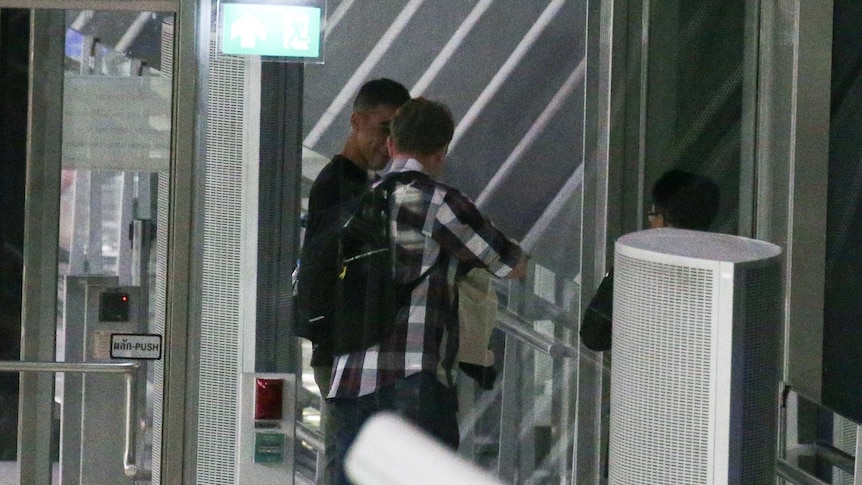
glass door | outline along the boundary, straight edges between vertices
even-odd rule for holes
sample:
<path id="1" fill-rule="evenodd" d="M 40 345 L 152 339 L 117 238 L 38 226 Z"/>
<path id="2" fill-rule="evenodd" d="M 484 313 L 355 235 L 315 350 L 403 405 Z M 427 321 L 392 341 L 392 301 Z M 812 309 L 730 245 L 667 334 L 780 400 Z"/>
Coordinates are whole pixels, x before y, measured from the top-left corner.
<path id="1" fill-rule="evenodd" d="M 161 420 L 164 383 L 168 214 L 171 168 L 174 13 L 124 10 L 121 2 L 93 2 L 108 10 L 9 9 L 0 1 L 0 61 L 2 78 L 4 132 L 3 155 L 2 294 L 0 347 L 0 484 L 116 484 L 160 481 Z"/>

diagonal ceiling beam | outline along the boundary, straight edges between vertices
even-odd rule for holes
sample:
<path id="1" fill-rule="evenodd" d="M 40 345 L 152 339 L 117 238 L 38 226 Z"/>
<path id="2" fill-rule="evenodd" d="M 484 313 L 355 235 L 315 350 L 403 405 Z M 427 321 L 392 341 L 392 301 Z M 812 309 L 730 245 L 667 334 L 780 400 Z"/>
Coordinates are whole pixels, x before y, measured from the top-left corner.
<path id="1" fill-rule="evenodd" d="M 516 165 L 522 158 L 527 149 L 531 147 L 539 136 L 551 121 L 584 78 L 585 70 L 585 61 L 583 58 L 558 90 L 546 107 L 504 162 L 477 198 L 476 205 L 483 208 L 493 194 L 510 175 Z"/>
<path id="2" fill-rule="evenodd" d="M 388 50 L 398 35 L 402 32 L 418 9 L 423 4 L 424 0 L 411 0 L 396 18 L 368 55 L 353 74 L 345 85 L 303 141 L 303 146 L 313 148 L 333 122 L 337 116 L 352 100 L 356 93 L 367 78 L 369 74 Z"/>
<path id="3" fill-rule="evenodd" d="M 436 76 L 448 62 L 466 37 L 481 17 L 490 6 L 493 0 L 480 0 L 461 24 L 441 51 L 437 56 L 429 67 L 411 90 L 411 96 L 417 97 L 422 95 Z"/>
<path id="4" fill-rule="evenodd" d="M 333 12 L 332 15 L 327 16 L 324 34 L 324 40 L 326 40 L 331 32 L 338 24 L 353 4 L 355 0 L 343 0 Z"/>
<path id="5" fill-rule="evenodd" d="M 451 153 L 464 135 L 478 118 L 481 113 L 512 73 L 530 49 L 537 41 L 540 35 L 555 17 L 564 4 L 566 0 L 552 0 L 514 50 L 507 60 L 485 88 L 457 126 L 452 140 L 448 148 Z"/>
<path id="6" fill-rule="evenodd" d="M 522 240 L 521 244 L 528 252 L 533 250 L 540 238 L 563 209 L 565 205 L 571 198 L 575 194 L 582 188 L 583 182 L 583 174 L 584 164 L 580 163 L 574 173 L 567 181 L 533 226 Z"/>

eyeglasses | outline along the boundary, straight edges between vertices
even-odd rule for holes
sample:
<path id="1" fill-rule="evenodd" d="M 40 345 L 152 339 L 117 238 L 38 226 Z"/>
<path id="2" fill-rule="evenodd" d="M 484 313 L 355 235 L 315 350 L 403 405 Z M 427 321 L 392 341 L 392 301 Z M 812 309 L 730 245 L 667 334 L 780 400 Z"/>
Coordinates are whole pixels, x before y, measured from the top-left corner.
<path id="1" fill-rule="evenodd" d="M 655 207 L 651 207 L 649 211 L 646 214 L 650 222 L 652 222 L 659 216 L 663 216 L 662 212 L 657 211 Z"/>

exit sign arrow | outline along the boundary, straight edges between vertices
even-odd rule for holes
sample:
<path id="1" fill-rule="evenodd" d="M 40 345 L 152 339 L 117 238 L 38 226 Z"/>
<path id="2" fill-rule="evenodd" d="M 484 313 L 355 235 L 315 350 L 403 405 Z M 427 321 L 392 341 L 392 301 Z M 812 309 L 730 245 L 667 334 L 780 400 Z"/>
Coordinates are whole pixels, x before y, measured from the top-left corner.
<path id="1" fill-rule="evenodd" d="M 240 48 L 254 49 L 257 39 L 266 40 L 266 26 L 255 16 L 250 14 L 246 14 L 232 24 L 230 28 L 230 39 L 240 38 Z"/>

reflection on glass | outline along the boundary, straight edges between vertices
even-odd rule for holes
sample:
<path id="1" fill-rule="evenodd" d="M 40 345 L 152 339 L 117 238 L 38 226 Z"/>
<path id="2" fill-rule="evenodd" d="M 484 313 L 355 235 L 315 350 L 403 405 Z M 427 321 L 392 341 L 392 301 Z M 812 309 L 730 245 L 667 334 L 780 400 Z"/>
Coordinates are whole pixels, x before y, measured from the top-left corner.
<path id="1" fill-rule="evenodd" d="M 660 3 L 652 8 L 649 38 L 650 58 L 646 136 L 646 187 L 650 186 L 665 171 L 674 167 L 709 176 L 719 184 L 721 192 L 721 206 L 713 228 L 718 231 L 735 234 L 738 228 L 738 209 L 741 155 L 741 130 L 743 99 L 743 69 L 746 4 L 739 0 L 718 3 L 698 2 Z"/>
<path id="2" fill-rule="evenodd" d="M 168 177 L 171 115 L 171 61 L 172 41 L 171 17 L 158 13 L 69 11 L 67 17 L 63 111 L 63 171 L 60 204 L 57 359 L 68 361 L 111 361 L 111 333 L 163 334 Z M 98 430 L 124 406 L 120 376 L 57 374 L 55 395 L 63 425 L 58 447 L 64 451 L 57 475 L 83 483 L 133 483 L 123 475 L 122 460 L 122 432 L 111 438 Z M 162 360 L 140 360 L 142 368 L 136 395 L 138 415 L 136 455 L 140 478 L 159 482 L 159 470 L 153 470 L 159 455 Z M 110 295 L 120 293 L 129 297 L 117 301 L 124 306 L 118 317 L 108 318 Z"/>

